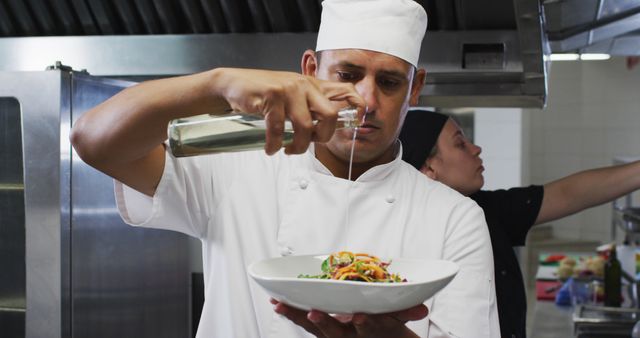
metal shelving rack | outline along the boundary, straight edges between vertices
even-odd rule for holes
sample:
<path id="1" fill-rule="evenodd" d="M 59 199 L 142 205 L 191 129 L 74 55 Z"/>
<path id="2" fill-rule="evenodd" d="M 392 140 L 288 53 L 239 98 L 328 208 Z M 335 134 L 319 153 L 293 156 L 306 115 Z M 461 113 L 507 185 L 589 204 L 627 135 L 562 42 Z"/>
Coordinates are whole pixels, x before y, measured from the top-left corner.
<path id="1" fill-rule="evenodd" d="M 632 243 L 638 243 L 640 240 L 640 202 L 638 202 L 638 196 L 640 196 L 640 191 L 635 191 L 613 201 L 612 206 L 613 209 L 612 214 L 611 240 L 616 242 L 617 230 L 619 228 L 624 231 L 628 240 Z M 613 161 L 614 165 L 629 163 L 635 161 L 640 160 L 640 158 L 622 157 L 616 157 Z"/>

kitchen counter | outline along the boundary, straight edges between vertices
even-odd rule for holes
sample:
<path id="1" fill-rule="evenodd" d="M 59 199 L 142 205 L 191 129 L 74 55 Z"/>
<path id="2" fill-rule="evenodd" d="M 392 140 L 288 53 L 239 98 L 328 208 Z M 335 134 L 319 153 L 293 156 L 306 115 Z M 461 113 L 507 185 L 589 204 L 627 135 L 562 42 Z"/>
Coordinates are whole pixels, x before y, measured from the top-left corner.
<path id="1" fill-rule="evenodd" d="M 609 318 L 608 324 L 599 324 L 587 327 L 584 323 L 580 325 L 579 335 L 576 335 L 573 316 L 575 311 L 573 307 L 565 307 L 557 306 L 554 302 L 544 301 L 537 301 L 534 306 L 531 327 L 530 338 L 552 338 L 565 337 L 588 338 L 630 338 L 633 324 L 640 315 L 640 311 L 636 309 L 622 308 L 606 308 L 609 316 L 602 316 L 602 307 L 585 307 L 585 312 L 577 311 L 589 318 Z M 592 309 L 596 309 L 597 313 L 594 317 L 590 317 L 594 314 Z M 624 316 L 624 323 L 620 322 Z M 631 319 L 631 322 L 626 320 Z"/>
<path id="2" fill-rule="evenodd" d="M 531 327 L 531 338 L 548 338 L 573 337 L 573 323 L 572 319 L 573 311 L 573 307 L 561 307 L 550 301 L 536 301 L 533 307 L 533 311 Z"/>

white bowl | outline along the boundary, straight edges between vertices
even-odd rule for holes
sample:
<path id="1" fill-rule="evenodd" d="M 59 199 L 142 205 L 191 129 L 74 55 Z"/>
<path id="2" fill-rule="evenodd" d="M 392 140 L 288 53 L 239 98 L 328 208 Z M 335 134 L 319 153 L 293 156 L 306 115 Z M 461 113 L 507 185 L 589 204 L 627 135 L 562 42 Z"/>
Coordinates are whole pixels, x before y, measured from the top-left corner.
<path id="1" fill-rule="evenodd" d="M 268 259 L 253 263 L 248 268 L 249 275 L 275 299 L 291 306 L 307 311 L 313 309 L 329 313 L 340 314 L 366 313 L 373 314 L 393 312 L 406 309 L 423 303 L 448 284 L 458 272 L 459 268 L 457 264 L 448 261 L 429 259 L 412 259 L 394 258 L 388 268 L 391 273 L 397 273 L 409 281 L 402 283 L 369 283 L 363 282 L 297 278 L 301 274 L 316 275 L 321 273 L 321 264 L 328 255 L 307 255 L 305 256 L 292 256 Z"/>

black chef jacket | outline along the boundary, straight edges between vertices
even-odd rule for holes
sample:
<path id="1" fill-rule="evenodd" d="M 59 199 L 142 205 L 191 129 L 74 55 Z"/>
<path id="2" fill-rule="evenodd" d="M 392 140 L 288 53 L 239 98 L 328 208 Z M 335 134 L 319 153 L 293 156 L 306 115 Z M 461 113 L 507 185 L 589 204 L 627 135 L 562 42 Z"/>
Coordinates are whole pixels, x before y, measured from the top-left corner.
<path id="1" fill-rule="evenodd" d="M 544 190 L 542 186 L 531 186 L 522 188 L 513 188 L 508 190 L 480 191 L 470 196 L 484 211 L 490 234 L 493 250 L 497 301 L 501 333 L 501 338 L 524 338 L 526 334 L 526 294 L 522 274 L 512 246 L 524 246 L 527 233 L 533 225 L 540 211 Z"/>

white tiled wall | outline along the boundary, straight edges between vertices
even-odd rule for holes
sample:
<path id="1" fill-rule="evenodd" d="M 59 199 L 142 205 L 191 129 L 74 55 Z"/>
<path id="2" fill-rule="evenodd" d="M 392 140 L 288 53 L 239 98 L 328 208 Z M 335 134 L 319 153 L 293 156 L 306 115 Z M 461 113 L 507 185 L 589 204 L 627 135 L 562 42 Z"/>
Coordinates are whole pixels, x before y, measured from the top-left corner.
<path id="1" fill-rule="evenodd" d="M 482 148 L 481 158 L 483 159 L 485 184 L 483 189 L 487 190 L 504 189 L 528 185 L 529 177 L 529 133 L 530 125 L 528 116 L 520 108 L 475 108 L 474 113 L 474 142 Z M 519 249 L 516 254 L 522 255 Z"/>
<path id="2" fill-rule="evenodd" d="M 490 190 L 520 186 L 524 185 L 528 180 L 527 164 L 528 154 L 528 143 L 524 131 L 526 122 L 525 117 L 521 109 L 511 108 L 476 108 L 474 114 L 474 142 L 483 148 L 481 155 L 485 169 L 484 175 L 485 183 L 483 189 Z"/>
<path id="3" fill-rule="evenodd" d="M 530 177 L 532 183 L 546 183 L 577 171 L 598 167 L 612 165 L 614 157 L 640 157 L 640 69 L 626 70 L 624 58 L 613 58 L 607 61 L 567 62 L 553 62 L 550 70 L 548 104 L 544 110 L 526 109 L 524 113 L 530 120 Z M 606 241 L 610 240 L 611 218 L 611 204 L 606 204 L 554 222 L 554 236 L 564 238 Z"/>

